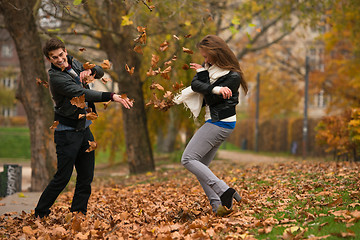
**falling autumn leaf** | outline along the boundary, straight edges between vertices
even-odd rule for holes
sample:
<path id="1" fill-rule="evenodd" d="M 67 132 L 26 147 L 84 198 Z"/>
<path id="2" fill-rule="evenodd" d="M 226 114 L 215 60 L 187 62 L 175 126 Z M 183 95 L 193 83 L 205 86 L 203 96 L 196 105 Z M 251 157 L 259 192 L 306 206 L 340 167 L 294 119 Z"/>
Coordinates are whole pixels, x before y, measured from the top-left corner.
<path id="1" fill-rule="evenodd" d="M 180 85 L 177 81 L 174 85 L 172 85 L 173 90 L 176 91 L 181 90 L 179 89 L 183 88 L 184 85 L 181 81 Z"/>
<path id="2" fill-rule="evenodd" d="M 175 35 L 173 35 L 173 38 L 177 40 L 179 40 L 179 37 Z"/>
<path id="3" fill-rule="evenodd" d="M 187 48 L 183 47 L 183 52 L 190 54 L 193 54 L 193 51 Z"/>
<path id="4" fill-rule="evenodd" d="M 47 81 L 44 81 L 39 78 L 36 78 L 36 83 L 38 86 L 42 85 L 46 88 L 50 87 L 49 86 Z"/>
<path id="5" fill-rule="evenodd" d="M 50 129 L 56 129 L 59 123 L 59 121 L 54 121 L 52 125 L 51 127 L 50 125 Z"/>
<path id="6" fill-rule="evenodd" d="M 104 108 L 104 109 L 108 109 L 107 108 L 110 103 L 111 102 L 113 101 L 110 100 L 108 101 L 104 103 L 103 102 Z"/>
<path id="7" fill-rule="evenodd" d="M 166 41 L 165 41 L 160 45 L 160 49 L 159 47 L 160 51 L 162 51 L 163 52 L 167 50 L 169 45 L 170 44 Z"/>
<path id="8" fill-rule="evenodd" d="M 84 65 L 83 63 L 83 67 L 85 70 L 94 68 L 96 65 L 94 64 L 92 64 L 88 62 L 87 61 Z"/>
<path id="9" fill-rule="evenodd" d="M 141 46 L 138 45 L 134 47 L 134 51 L 142 55 L 143 53 Z"/>
<path id="10" fill-rule="evenodd" d="M 159 62 L 160 58 L 158 55 L 152 54 L 151 65 L 154 69 L 156 67 L 158 62 Z"/>
<path id="11" fill-rule="evenodd" d="M 71 104 L 77 106 L 79 108 L 84 108 L 86 107 L 85 98 L 85 94 L 82 95 L 78 97 L 74 97 L 70 100 Z"/>
<path id="12" fill-rule="evenodd" d="M 164 87 L 157 83 L 152 83 L 150 87 L 150 89 L 158 89 L 159 90 L 164 91 Z"/>
<path id="13" fill-rule="evenodd" d="M 88 84 L 95 82 L 96 78 L 95 80 L 95 75 L 90 75 L 85 77 L 81 80 L 85 83 Z"/>
<path id="14" fill-rule="evenodd" d="M 89 120 L 95 120 L 99 117 L 98 116 L 95 112 L 90 112 L 86 114 L 86 119 Z"/>
<path id="15" fill-rule="evenodd" d="M 182 69 L 186 70 L 190 69 L 189 65 L 188 64 L 184 64 L 182 67 Z"/>
<path id="16" fill-rule="evenodd" d="M 131 75 L 133 75 L 134 71 L 134 67 L 131 68 L 131 70 L 127 64 L 125 66 L 125 70 Z"/>
<path id="17" fill-rule="evenodd" d="M 111 62 L 110 64 L 109 60 L 103 60 L 103 64 L 102 62 L 101 66 L 104 70 L 105 69 L 110 69 L 111 67 Z"/>
<path id="18" fill-rule="evenodd" d="M 187 38 L 191 38 L 192 35 L 190 34 L 188 34 L 183 37 Z"/>
<path id="19" fill-rule="evenodd" d="M 105 84 L 110 81 L 113 81 L 109 78 L 101 78 L 102 83 Z"/>
<path id="20" fill-rule="evenodd" d="M 86 51 L 86 48 L 79 48 L 79 51 L 82 52 Z"/>
<path id="21" fill-rule="evenodd" d="M 89 145 L 89 148 L 84 152 L 89 152 L 93 151 L 97 148 L 97 144 L 96 141 L 88 141 Z"/>

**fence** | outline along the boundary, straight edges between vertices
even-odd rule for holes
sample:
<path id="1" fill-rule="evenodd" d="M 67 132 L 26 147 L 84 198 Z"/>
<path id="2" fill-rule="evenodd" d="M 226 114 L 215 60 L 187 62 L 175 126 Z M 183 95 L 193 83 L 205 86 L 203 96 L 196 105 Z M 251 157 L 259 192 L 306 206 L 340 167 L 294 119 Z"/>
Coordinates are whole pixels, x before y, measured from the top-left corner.
<path id="1" fill-rule="evenodd" d="M 303 151 L 302 140 L 303 118 L 299 118 L 297 119 L 275 119 L 264 121 L 259 124 L 258 149 L 259 151 L 268 152 L 289 152 L 295 155 L 301 156 Z M 243 149 L 251 150 L 255 150 L 255 120 L 244 120 L 238 121 L 235 128 L 228 141 L 229 142 Z M 321 156 L 325 155 L 324 148 L 317 145 L 315 141 L 316 132 L 315 129 L 320 120 L 318 119 L 308 119 L 308 136 L 307 155 L 312 156 Z"/>

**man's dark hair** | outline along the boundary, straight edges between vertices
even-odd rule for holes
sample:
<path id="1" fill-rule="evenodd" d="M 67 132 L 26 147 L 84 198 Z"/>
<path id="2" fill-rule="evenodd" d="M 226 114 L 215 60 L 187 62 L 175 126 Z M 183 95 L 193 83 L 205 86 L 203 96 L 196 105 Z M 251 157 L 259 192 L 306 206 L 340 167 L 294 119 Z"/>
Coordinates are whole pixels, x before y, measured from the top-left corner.
<path id="1" fill-rule="evenodd" d="M 65 51 L 65 44 L 60 40 L 56 38 L 51 38 L 53 39 L 48 40 L 43 48 L 43 52 L 45 56 L 49 59 L 49 52 L 61 48 Z"/>

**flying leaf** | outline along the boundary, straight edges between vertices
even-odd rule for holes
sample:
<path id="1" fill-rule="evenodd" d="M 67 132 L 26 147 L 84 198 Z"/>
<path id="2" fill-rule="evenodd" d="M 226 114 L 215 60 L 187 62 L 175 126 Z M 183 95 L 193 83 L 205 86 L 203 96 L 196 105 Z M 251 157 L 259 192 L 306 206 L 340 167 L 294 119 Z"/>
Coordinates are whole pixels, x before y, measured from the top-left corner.
<path id="1" fill-rule="evenodd" d="M 192 35 L 190 34 L 188 34 L 183 37 L 187 38 L 191 38 Z"/>
<path id="2" fill-rule="evenodd" d="M 167 50 L 169 45 L 170 44 L 166 41 L 165 41 L 160 45 L 160 49 L 159 47 L 160 51 L 162 51 L 163 52 Z"/>
<path id="3" fill-rule="evenodd" d="M 103 83 L 104 84 L 105 84 L 110 81 L 113 81 L 109 78 L 101 78 L 101 80 Z"/>
<path id="4" fill-rule="evenodd" d="M 183 47 L 183 52 L 190 54 L 193 54 L 193 51 L 187 48 Z"/>
<path id="5" fill-rule="evenodd" d="M 176 61 L 177 60 L 177 56 L 175 54 L 172 59 L 172 61 Z"/>
<path id="6" fill-rule="evenodd" d="M 82 52 L 86 51 L 86 48 L 79 48 L 79 51 Z"/>
<path id="7" fill-rule="evenodd" d="M 166 91 L 165 95 L 164 93 L 164 98 L 171 99 L 172 99 L 174 95 L 173 94 L 171 91 Z"/>
<path id="8" fill-rule="evenodd" d="M 141 33 L 146 32 L 146 28 L 144 27 L 138 26 L 137 29 L 138 32 Z"/>
<path id="9" fill-rule="evenodd" d="M 135 46 L 134 49 L 134 51 L 140 54 L 144 54 L 143 53 L 141 46 L 137 45 L 139 46 Z"/>
<path id="10" fill-rule="evenodd" d="M 132 14 L 128 15 L 122 16 L 122 19 L 121 26 L 126 26 L 134 24 L 132 23 L 134 22 L 130 20 L 130 18 Z"/>
<path id="11" fill-rule="evenodd" d="M 99 117 L 98 116 L 95 112 L 91 112 L 86 114 L 86 119 L 89 120 L 95 120 Z"/>
<path id="12" fill-rule="evenodd" d="M 89 145 L 89 148 L 84 152 L 89 152 L 93 151 L 97 148 L 97 144 L 96 141 L 88 141 Z"/>
<path id="13" fill-rule="evenodd" d="M 182 69 L 186 70 L 190 69 L 189 65 L 188 64 L 184 64 L 182 67 Z"/>
<path id="14" fill-rule="evenodd" d="M 81 80 L 87 84 L 93 83 L 96 79 L 95 80 L 95 75 L 90 75 L 85 77 Z"/>
<path id="15" fill-rule="evenodd" d="M 160 57 L 154 54 L 152 54 L 151 65 L 154 69 L 156 67 L 158 62 L 159 62 L 160 58 Z"/>
<path id="16" fill-rule="evenodd" d="M 172 67 L 170 66 L 168 67 L 163 71 L 161 72 L 163 73 L 167 73 L 171 72 Z"/>
<path id="17" fill-rule="evenodd" d="M 148 76 L 155 76 L 156 74 L 155 70 L 154 72 L 153 69 L 150 67 L 149 71 L 145 74 Z"/>
<path id="18" fill-rule="evenodd" d="M 135 40 L 134 38 L 134 41 L 142 44 L 146 44 L 146 40 L 147 36 L 146 37 L 146 32 L 141 33 Z"/>
<path id="19" fill-rule="evenodd" d="M 36 78 L 36 82 L 38 86 L 42 85 L 46 88 L 50 87 L 49 86 L 47 81 L 44 81 L 39 78 Z"/>
<path id="20" fill-rule="evenodd" d="M 176 91 L 182 88 L 183 88 L 184 85 L 181 81 L 180 85 L 177 81 L 176 83 L 172 85 L 173 90 Z"/>
<path id="21" fill-rule="evenodd" d="M 173 35 L 173 38 L 177 40 L 179 40 L 179 37 L 175 35 Z"/>
<path id="22" fill-rule="evenodd" d="M 103 64 L 102 62 L 101 66 L 104 70 L 105 69 L 110 69 L 111 67 L 111 62 L 110 64 L 109 60 L 103 60 Z"/>
<path id="23" fill-rule="evenodd" d="M 92 64 L 88 62 L 87 61 L 84 65 L 83 63 L 83 66 L 85 70 L 94 68 L 96 65 L 94 64 Z"/>
<path id="24" fill-rule="evenodd" d="M 134 67 L 131 68 L 131 70 L 127 64 L 125 66 L 125 70 L 131 75 L 133 75 L 134 71 Z"/>
<path id="25" fill-rule="evenodd" d="M 164 86 L 163 88 L 160 84 L 156 83 L 152 83 L 152 86 L 151 84 L 150 89 L 155 89 L 155 88 L 159 90 L 164 91 Z"/>
<path id="26" fill-rule="evenodd" d="M 172 62 L 172 60 L 165 62 L 164 65 L 170 65 Z"/>
<path id="27" fill-rule="evenodd" d="M 51 127 L 50 125 L 50 129 L 56 129 L 59 123 L 59 121 L 54 121 L 52 125 Z"/>
<path id="28" fill-rule="evenodd" d="M 74 0 L 73 3 L 74 6 L 80 5 L 82 1 L 83 0 Z"/>
<path id="29" fill-rule="evenodd" d="M 113 101 L 109 100 L 108 102 L 103 103 L 104 107 L 104 109 L 108 109 L 107 108 L 110 103 L 111 102 Z"/>
<path id="30" fill-rule="evenodd" d="M 84 108 L 86 107 L 85 98 L 85 94 L 82 95 L 78 97 L 74 97 L 70 100 L 71 104 L 77 106 L 79 108 Z"/>

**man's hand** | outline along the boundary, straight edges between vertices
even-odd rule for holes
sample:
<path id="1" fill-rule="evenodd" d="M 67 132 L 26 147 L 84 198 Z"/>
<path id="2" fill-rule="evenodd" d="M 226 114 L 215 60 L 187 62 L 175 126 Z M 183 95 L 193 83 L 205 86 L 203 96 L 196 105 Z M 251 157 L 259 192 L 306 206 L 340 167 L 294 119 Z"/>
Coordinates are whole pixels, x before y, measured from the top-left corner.
<path id="1" fill-rule="evenodd" d="M 133 104 L 132 101 L 129 100 L 131 99 L 127 98 L 125 99 L 120 96 L 121 95 L 115 94 L 113 96 L 113 100 L 116 102 L 118 102 L 122 104 L 125 108 L 130 109 L 132 106 L 133 108 Z"/>
<path id="2" fill-rule="evenodd" d="M 80 81 L 83 82 L 84 82 L 83 79 L 85 79 L 91 75 L 91 71 L 92 70 L 89 69 L 85 70 L 81 72 L 80 73 Z"/>

